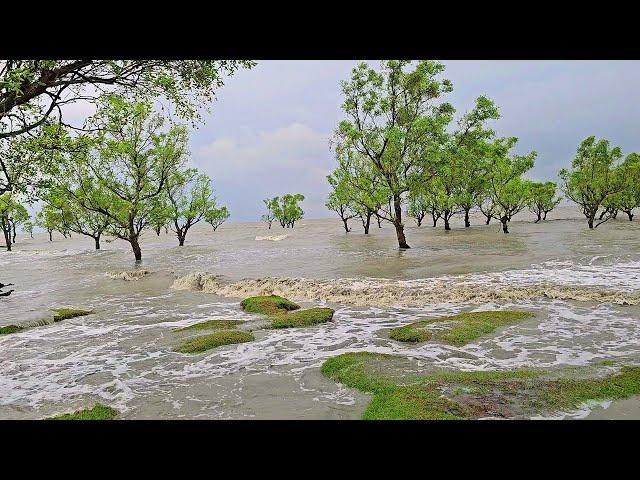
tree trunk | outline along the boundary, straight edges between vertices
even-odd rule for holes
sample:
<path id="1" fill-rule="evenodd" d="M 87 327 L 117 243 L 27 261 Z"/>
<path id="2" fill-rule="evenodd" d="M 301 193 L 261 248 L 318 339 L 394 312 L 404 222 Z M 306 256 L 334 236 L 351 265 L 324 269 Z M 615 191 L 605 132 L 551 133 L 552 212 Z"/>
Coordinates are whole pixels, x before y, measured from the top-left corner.
<path id="1" fill-rule="evenodd" d="M 49 236 L 49 240 L 51 243 L 52 239 L 52 230 L 48 230 Z"/>
<path id="2" fill-rule="evenodd" d="M 155 227 L 155 231 L 158 237 L 159 235 L 160 237 L 161 227 L 162 226 L 157 226 Z"/>
<path id="3" fill-rule="evenodd" d="M 100 235 L 96 235 L 98 236 L 94 237 L 95 243 L 95 248 L 96 250 L 100 250 Z"/>
<path id="4" fill-rule="evenodd" d="M 539 212 L 537 212 L 537 218 L 534 223 L 537 223 L 541 221 L 542 217 L 541 218 L 541 213 Z"/>
<path id="5" fill-rule="evenodd" d="M 598 219 L 601 220 L 604 218 L 605 214 L 607 214 L 609 210 L 608 208 L 604 210 L 603 210 L 600 215 Z"/>
<path id="6" fill-rule="evenodd" d="M 399 194 L 394 194 L 394 224 L 398 240 L 399 248 L 404 249 L 408 249 L 411 247 L 407 244 L 404 232 L 404 226 L 402 223 L 402 217 L 401 198 Z"/>
<path id="7" fill-rule="evenodd" d="M 382 228 L 381 225 L 381 218 L 378 216 L 376 216 L 378 225 L 378 228 Z"/>
<path id="8" fill-rule="evenodd" d="M 5 240 L 6 248 L 7 252 L 12 250 L 11 245 L 12 247 L 10 227 L 3 227 L 3 231 Z"/>
<path id="9" fill-rule="evenodd" d="M 500 222 L 501 220 L 503 232 L 504 233 L 506 234 L 509 233 L 508 228 L 508 217 L 501 217 Z"/>
<path id="10" fill-rule="evenodd" d="M 16 244 L 15 243 L 16 241 L 16 225 L 14 222 L 12 225 L 12 243 Z"/>
<path id="11" fill-rule="evenodd" d="M 135 260 L 136 262 L 140 262 L 142 258 L 141 249 L 139 243 L 139 239 L 137 235 L 133 235 L 129 237 L 129 242 L 131 245 L 134 254 Z"/>
<path id="12" fill-rule="evenodd" d="M 632 221 L 633 219 L 634 214 L 633 214 L 631 209 L 629 210 L 625 210 L 626 215 L 627 214 L 629 221 Z"/>
<path id="13" fill-rule="evenodd" d="M 372 214 L 373 213 L 368 213 L 366 217 L 366 223 L 363 218 L 363 222 L 364 232 L 366 234 L 369 234 L 370 222 Z"/>
<path id="14" fill-rule="evenodd" d="M 346 233 L 349 233 L 350 230 L 348 226 L 347 219 L 343 218 L 342 219 L 344 227 Z"/>
<path id="15" fill-rule="evenodd" d="M 437 221 L 439 217 L 440 216 L 436 216 L 435 211 L 432 211 L 431 214 L 433 222 L 433 227 L 436 227 L 437 225 Z"/>
<path id="16" fill-rule="evenodd" d="M 544 210 L 543 220 L 546 220 L 547 214 L 549 212 L 545 211 Z"/>
<path id="17" fill-rule="evenodd" d="M 451 229 L 449 222 L 450 217 L 451 219 L 450 212 L 451 211 L 445 210 L 443 215 L 444 225 L 445 231 L 450 231 Z"/>
<path id="18" fill-rule="evenodd" d="M 612 218 L 615 219 L 616 219 L 618 214 L 618 210 L 616 209 L 617 210 L 613 210 L 612 214 Z"/>
<path id="19" fill-rule="evenodd" d="M 465 228 L 471 227 L 470 226 L 469 213 L 470 209 L 469 208 L 465 208 L 467 209 L 464 209 L 465 213 L 465 219 L 464 217 L 465 224 Z"/>
<path id="20" fill-rule="evenodd" d="M 593 229 L 594 227 L 594 222 L 595 214 L 593 215 L 587 217 L 587 218 L 589 229 Z"/>

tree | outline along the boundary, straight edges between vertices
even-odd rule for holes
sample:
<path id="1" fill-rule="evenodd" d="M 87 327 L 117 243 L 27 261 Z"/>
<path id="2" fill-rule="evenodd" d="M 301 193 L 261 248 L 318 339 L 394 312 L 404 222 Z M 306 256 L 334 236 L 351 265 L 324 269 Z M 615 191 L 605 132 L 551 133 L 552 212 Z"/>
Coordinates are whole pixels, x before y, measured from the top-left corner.
<path id="1" fill-rule="evenodd" d="M 425 216 L 431 211 L 429 203 L 424 194 L 411 192 L 408 197 L 408 205 L 407 212 L 408 216 L 415 218 L 417 226 L 420 227 Z"/>
<path id="2" fill-rule="evenodd" d="M 613 217 L 611 213 L 594 226 L 596 214 L 606 201 L 616 194 L 624 190 L 625 185 L 620 165 L 620 161 L 623 155 L 619 147 L 610 148 L 608 141 L 603 139 L 598 141 L 592 136 L 585 139 L 579 146 L 572 164 L 571 170 L 561 169 L 559 175 L 563 182 L 563 190 L 566 196 L 581 207 L 590 229 L 595 228 Z"/>
<path id="3" fill-rule="evenodd" d="M 535 214 L 537 218 L 534 223 L 538 223 L 542 220 L 546 220 L 547 214 L 557 206 L 561 202 L 561 197 L 556 197 L 556 191 L 557 185 L 553 182 L 532 182 L 530 191 L 529 208 L 531 212 Z"/>
<path id="4" fill-rule="evenodd" d="M 605 208 L 600 217 L 604 217 L 608 213 L 615 219 L 617 211 L 622 211 L 627 214 L 629 221 L 632 221 L 634 216 L 633 211 L 636 207 L 640 206 L 640 155 L 633 153 L 628 155 L 620 166 L 621 172 L 621 178 L 623 183 L 623 187 L 621 191 L 612 195 L 602 203 Z"/>
<path id="5" fill-rule="evenodd" d="M 52 240 L 52 235 L 53 231 L 59 229 L 62 222 L 59 211 L 49 205 L 44 205 L 42 209 L 37 213 L 36 218 L 36 225 L 46 230 L 48 234 L 50 243 Z"/>
<path id="6" fill-rule="evenodd" d="M 325 206 L 329 209 L 336 212 L 341 218 L 346 233 L 350 233 L 350 228 L 347 221 L 357 216 L 357 213 L 353 212 L 350 208 L 348 200 L 342 193 L 339 187 L 333 189 L 330 193 L 326 202 Z M 327 178 L 331 178 L 330 174 Z"/>
<path id="7" fill-rule="evenodd" d="M 100 240 L 102 236 L 108 229 L 111 225 L 112 221 L 110 217 L 101 214 L 87 209 L 73 199 L 82 197 L 85 193 L 90 192 L 95 195 L 100 196 L 105 195 L 94 188 L 90 188 L 86 185 L 84 191 L 76 190 L 73 196 L 67 196 L 65 189 L 55 188 L 50 189 L 48 193 L 43 199 L 51 209 L 53 209 L 56 213 L 54 217 L 59 229 L 64 232 L 73 232 L 94 239 L 95 250 L 100 250 L 101 246 Z"/>
<path id="8" fill-rule="evenodd" d="M 489 174 L 489 183 L 491 187 L 492 201 L 494 207 L 492 216 L 501 222 L 504 234 L 509 233 L 508 224 L 514 215 L 521 211 L 528 204 L 530 196 L 531 182 L 520 177 L 534 166 L 536 151 L 525 155 L 510 155 L 509 152 L 518 140 L 513 138 L 499 139 L 494 143 L 494 160 L 492 168 Z"/>
<path id="9" fill-rule="evenodd" d="M 121 95 L 134 95 L 147 101 L 160 97 L 167 99 L 174 105 L 176 114 L 185 119 L 197 119 L 200 105 L 208 104 L 214 97 L 216 89 L 222 87 L 224 75 L 232 75 L 238 68 L 251 68 L 256 63 L 246 60 L 2 60 L 0 64 L 0 138 L 14 137 L 30 132 L 45 123 L 53 114 L 61 124 L 64 120 L 63 113 L 68 105 L 81 101 L 94 102 L 105 93 Z"/>
<path id="10" fill-rule="evenodd" d="M 10 218 L 14 211 L 15 207 L 15 203 L 11 196 L 10 192 L 4 192 L 0 197 L 0 227 L 3 233 L 5 242 L 5 247 L 7 251 L 12 251 L 11 228 Z"/>
<path id="11" fill-rule="evenodd" d="M 276 217 L 274 211 L 274 207 L 277 208 L 277 197 L 273 199 L 264 199 L 263 202 L 267 209 L 267 213 L 262 215 L 261 219 L 268 224 L 268 229 L 271 229 L 272 224 Z M 274 204 L 274 200 L 276 200 L 276 205 Z"/>
<path id="12" fill-rule="evenodd" d="M 216 207 L 216 200 L 213 196 L 213 189 L 211 185 L 211 179 L 206 175 L 193 168 L 183 170 L 175 170 L 170 174 L 166 183 L 166 194 L 168 201 L 168 213 L 178 238 L 179 246 L 183 246 L 189 229 L 204 219 L 210 219 L 212 212 Z"/>
<path id="13" fill-rule="evenodd" d="M 22 225 L 30 219 L 30 216 L 27 210 L 21 203 L 15 202 L 13 209 L 9 216 L 9 222 L 11 230 L 12 243 L 16 244 L 17 229 L 18 225 Z"/>
<path id="14" fill-rule="evenodd" d="M 338 155 L 346 151 L 356 152 L 379 174 L 390 194 L 389 202 L 380 210 L 379 215 L 394 225 L 399 247 L 403 249 L 410 248 L 405 237 L 402 219 L 402 207 L 413 177 L 420 174 L 431 140 L 442 133 L 451 116 L 452 108 L 449 104 L 434 105 L 434 101 L 442 95 L 453 90 L 448 80 L 437 79 L 444 69 L 443 64 L 432 61 L 420 61 L 413 67 L 412 62 L 403 60 L 383 61 L 380 73 L 363 62 L 352 70 L 351 78 L 340 83 L 344 99 L 342 107 L 348 118 L 340 122 L 336 133 L 337 143 L 336 148 Z"/>
<path id="15" fill-rule="evenodd" d="M 300 194 L 286 194 L 281 197 L 277 196 L 264 201 L 275 220 L 276 218 L 282 227 L 293 228 L 296 221 L 302 218 L 304 213 L 298 203 L 304 200 L 304 195 Z"/>
<path id="16" fill-rule="evenodd" d="M 362 223 L 365 235 L 369 233 L 371 218 L 378 213 L 382 205 L 388 201 L 388 192 L 385 188 L 382 179 L 378 173 L 365 158 L 355 152 L 347 150 L 342 152 L 343 156 L 338 156 L 339 167 L 327 177 L 334 190 L 334 195 L 338 210 L 343 209 L 342 218 L 347 232 L 349 231 L 346 222 L 346 212 L 351 212 L 352 218 L 359 217 Z"/>
<path id="17" fill-rule="evenodd" d="M 23 225 L 23 230 L 30 235 L 30 238 L 33 238 L 33 233 L 34 223 L 30 219 L 26 221 L 25 221 Z"/>
<path id="18" fill-rule="evenodd" d="M 499 119 L 499 111 L 495 104 L 487 97 L 481 96 L 476 99 L 474 107 L 460 118 L 454 131 L 446 136 L 441 149 L 434 151 L 436 181 L 432 185 L 436 191 L 434 198 L 437 203 L 437 207 L 444 221 L 445 230 L 450 230 L 450 218 L 457 213 L 464 213 L 465 228 L 470 226 L 469 214 L 488 187 L 486 177 L 491 162 L 488 155 L 491 150 L 490 142 L 496 133 L 486 126 L 487 121 Z"/>
<path id="19" fill-rule="evenodd" d="M 164 129 L 165 118 L 154 112 L 150 103 L 142 101 L 131 102 L 121 97 L 110 96 L 105 98 L 96 114 L 90 120 L 90 125 L 96 125 L 97 133 L 88 139 L 84 137 L 79 139 L 88 147 L 72 155 L 58 180 L 68 195 L 86 209 L 100 214 L 110 219 L 109 234 L 128 242 L 131 246 L 136 262 L 141 261 L 142 255 L 139 240 L 143 230 L 148 226 L 153 218 L 155 204 L 153 200 L 165 191 L 167 180 L 183 164 L 187 149 L 187 133 L 184 127 L 175 125 Z"/>
<path id="20" fill-rule="evenodd" d="M 221 225 L 229 218 L 230 214 L 226 206 L 216 207 L 214 205 L 214 208 L 210 209 L 205 218 L 205 221 L 210 224 L 215 232 L 220 225 Z"/>

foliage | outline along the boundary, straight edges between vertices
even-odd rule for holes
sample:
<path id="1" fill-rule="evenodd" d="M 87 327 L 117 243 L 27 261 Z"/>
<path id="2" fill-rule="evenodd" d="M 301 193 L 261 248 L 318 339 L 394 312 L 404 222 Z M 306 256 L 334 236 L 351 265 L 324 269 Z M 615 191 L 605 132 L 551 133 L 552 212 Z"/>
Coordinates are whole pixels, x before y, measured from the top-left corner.
<path id="1" fill-rule="evenodd" d="M 535 223 L 546 218 L 547 214 L 559 204 L 562 198 L 556 196 L 557 185 L 553 182 L 533 182 L 530 184 L 529 207 L 530 211 L 536 215 Z"/>

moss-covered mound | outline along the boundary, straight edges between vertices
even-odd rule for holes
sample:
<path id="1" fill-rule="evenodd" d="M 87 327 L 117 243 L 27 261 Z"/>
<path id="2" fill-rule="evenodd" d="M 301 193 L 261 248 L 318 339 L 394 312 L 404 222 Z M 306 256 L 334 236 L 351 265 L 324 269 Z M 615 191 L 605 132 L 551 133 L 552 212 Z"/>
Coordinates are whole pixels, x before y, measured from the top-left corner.
<path id="1" fill-rule="evenodd" d="M 50 417 L 49 420 L 113 420 L 119 413 L 118 411 L 108 406 L 98 403 L 96 403 L 92 409 L 84 409 L 71 413 Z"/>
<path id="2" fill-rule="evenodd" d="M 441 372 L 418 375 L 413 367 L 404 372 L 393 368 L 399 357 L 366 352 L 356 352 L 339 355 L 328 360 L 322 366 L 322 373 L 338 382 L 373 395 L 372 400 L 363 415 L 363 419 L 460 419 L 489 417 L 528 418 L 535 415 L 574 410 L 588 400 L 614 400 L 640 394 L 640 367 L 622 367 L 617 373 L 596 376 L 576 378 L 576 369 L 568 369 L 560 376 L 537 370 L 454 372 Z M 574 377 L 566 377 L 567 371 Z"/>
<path id="3" fill-rule="evenodd" d="M 267 315 L 271 315 L 299 309 L 300 306 L 282 297 L 274 295 L 270 295 L 268 296 L 255 296 L 244 299 L 240 304 L 243 310 L 250 313 L 255 313 Z"/>
<path id="4" fill-rule="evenodd" d="M 451 316 L 423 320 L 406 325 L 394 328 L 390 332 L 390 338 L 404 342 L 424 342 L 432 339 L 440 341 L 456 346 L 462 346 L 484 335 L 492 333 L 498 328 L 510 325 L 533 316 L 532 312 L 500 310 L 502 311 L 495 311 L 466 312 Z M 429 324 L 451 322 L 451 326 L 443 329 L 428 329 Z"/>
<path id="5" fill-rule="evenodd" d="M 197 337 L 186 341 L 175 349 L 175 351 L 183 353 L 198 353 L 206 351 L 210 349 L 225 345 L 242 343 L 252 341 L 255 339 L 254 335 L 250 332 L 235 330 L 221 330 L 210 334 Z"/>
<path id="6" fill-rule="evenodd" d="M 330 321 L 333 317 L 334 309 L 323 307 L 319 307 L 300 310 L 300 306 L 282 297 L 274 295 L 269 296 L 263 296 L 249 297 L 241 302 L 241 307 L 248 312 L 266 315 L 271 322 L 271 328 L 293 328 L 310 326 Z"/>
<path id="7" fill-rule="evenodd" d="M 286 328 L 305 327 L 327 322 L 331 320 L 335 311 L 330 308 L 326 308 L 316 307 L 283 314 L 269 316 L 272 328 Z"/>
<path id="8" fill-rule="evenodd" d="M 0 335 L 15 333 L 24 329 L 25 328 L 20 326 L 14 325 L 7 325 L 9 326 L 4 326 L 0 327 Z"/>
<path id="9" fill-rule="evenodd" d="M 58 309 L 51 309 L 55 312 L 53 318 L 54 322 L 58 322 L 64 320 L 81 316 L 85 316 L 93 313 L 93 310 L 89 310 L 73 308 L 60 308 Z"/>
<path id="10" fill-rule="evenodd" d="M 215 319 L 213 320 L 209 320 L 184 327 L 176 329 L 174 331 L 178 332 L 196 330 L 229 329 L 232 329 L 245 322 L 241 320 L 221 320 Z"/>

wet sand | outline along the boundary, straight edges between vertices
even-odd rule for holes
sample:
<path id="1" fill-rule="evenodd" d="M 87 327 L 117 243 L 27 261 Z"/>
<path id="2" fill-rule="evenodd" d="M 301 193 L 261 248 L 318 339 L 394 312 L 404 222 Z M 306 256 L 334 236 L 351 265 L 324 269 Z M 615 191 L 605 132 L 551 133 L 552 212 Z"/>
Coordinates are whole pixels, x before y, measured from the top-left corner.
<path id="1" fill-rule="evenodd" d="M 326 358 L 343 352 L 364 350 L 407 355 L 429 365 L 463 370 L 560 367 L 586 365 L 606 359 L 637 364 L 640 360 L 640 223 L 619 218 L 590 232 L 575 208 L 564 207 L 552 212 L 548 221 L 534 225 L 526 215 L 511 223 L 509 236 L 475 216 L 471 229 L 463 229 L 457 219 L 452 232 L 407 220 L 407 237 L 412 250 L 398 251 L 392 226 L 372 227 L 368 237 L 355 221 L 352 232 L 346 235 L 339 219 L 304 220 L 294 229 L 268 228 L 261 223 L 227 224 L 214 233 L 209 226 L 195 226 L 184 247 L 178 247 L 175 236 L 148 232 L 143 236 L 143 264 L 136 267 L 128 245 L 118 240 L 103 244 L 104 251 L 94 252 L 91 239 L 75 235 L 70 240 L 54 234 L 53 243 L 42 233 L 32 240 L 20 235 L 14 252 L 0 252 L 0 281 L 16 283 L 16 293 L 4 299 L 0 325 L 27 324 L 51 315 L 50 308 L 69 306 L 93 308 L 96 313 L 0 337 L 0 418 L 40 418 L 102 401 L 120 410 L 123 418 L 359 418 L 369 397 L 322 377 L 318 368 Z M 210 318 L 252 320 L 237 304 L 244 295 L 273 292 L 282 294 L 306 306 L 327 305 L 336 309 L 333 322 L 305 329 L 256 331 L 256 340 L 191 356 L 172 351 L 185 335 L 173 330 Z M 411 347 L 388 339 L 387 329 L 426 317 L 453 314 L 465 309 L 516 308 L 533 310 L 536 317 L 460 348 L 431 342 Z M 613 403 L 607 410 L 596 406 L 587 418 L 637 418 L 640 404 L 636 398 Z M 127 272 L 143 269 L 151 272 L 134 280 Z"/>

